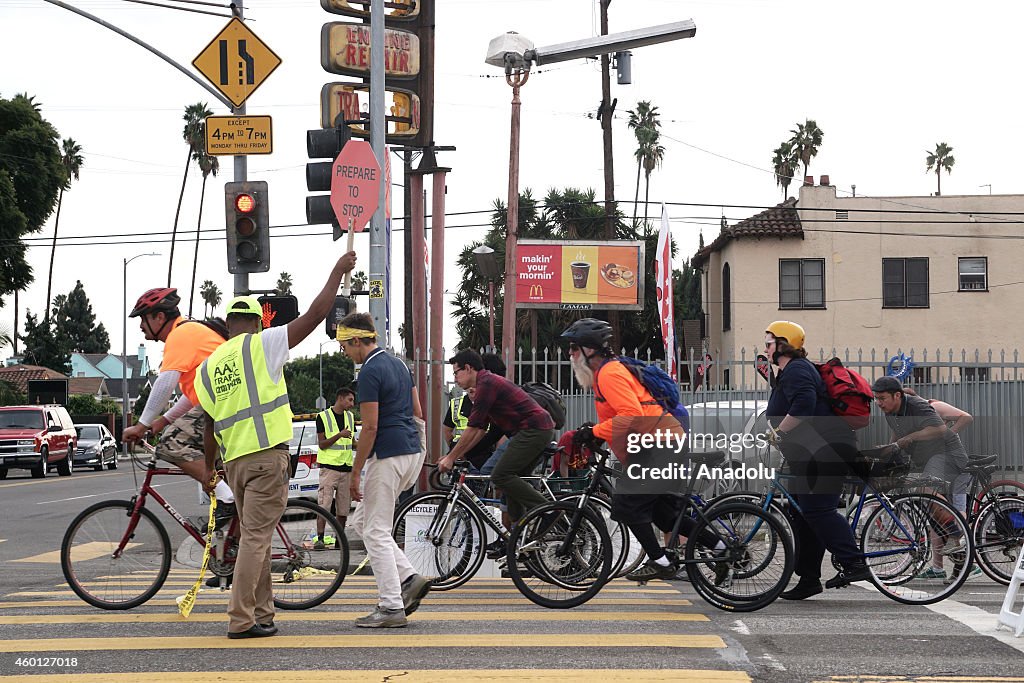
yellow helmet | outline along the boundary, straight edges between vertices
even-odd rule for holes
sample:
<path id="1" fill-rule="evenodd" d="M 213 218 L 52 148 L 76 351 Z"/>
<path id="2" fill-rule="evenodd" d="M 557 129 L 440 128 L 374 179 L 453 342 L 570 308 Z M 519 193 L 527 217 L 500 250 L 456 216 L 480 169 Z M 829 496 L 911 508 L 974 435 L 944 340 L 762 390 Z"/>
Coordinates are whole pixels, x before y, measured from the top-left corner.
<path id="1" fill-rule="evenodd" d="M 796 323 L 788 321 L 774 321 L 767 327 L 766 332 L 771 334 L 778 338 L 784 338 L 793 348 L 800 349 L 804 348 L 805 334 L 803 327 Z"/>

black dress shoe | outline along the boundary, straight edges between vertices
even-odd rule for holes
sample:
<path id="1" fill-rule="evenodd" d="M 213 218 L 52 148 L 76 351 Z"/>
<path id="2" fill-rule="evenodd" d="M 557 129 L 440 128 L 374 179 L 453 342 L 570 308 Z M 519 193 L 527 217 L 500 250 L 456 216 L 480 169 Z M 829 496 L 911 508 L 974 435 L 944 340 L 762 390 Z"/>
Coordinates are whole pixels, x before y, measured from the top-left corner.
<path id="1" fill-rule="evenodd" d="M 802 600 L 815 595 L 822 593 L 824 590 L 819 580 L 810 581 L 806 581 L 801 580 L 794 588 L 781 593 L 780 597 L 786 600 Z"/>
<path id="2" fill-rule="evenodd" d="M 216 575 L 212 575 L 206 580 L 205 585 L 210 588 L 216 588 L 220 587 L 220 577 Z M 233 574 L 226 576 L 225 588 L 229 588 L 231 586 L 233 578 Z"/>
<path id="3" fill-rule="evenodd" d="M 842 588 L 854 582 L 861 581 L 870 580 L 872 575 L 869 567 L 865 564 L 861 564 L 845 568 L 838 573 L 826 582 L 825 587 L 830 589 L 835 588 Z"/>
<path id="4" fill-rule="evenodd" d="M 255 624 L 247 630 L 240 632 L 228 632 L 228 638 L 232 639 L 253 638 L 266 637 L 275 635 L 278 631 L 277 627 L 271 624 L 266 626 L 259 624 Z"/>

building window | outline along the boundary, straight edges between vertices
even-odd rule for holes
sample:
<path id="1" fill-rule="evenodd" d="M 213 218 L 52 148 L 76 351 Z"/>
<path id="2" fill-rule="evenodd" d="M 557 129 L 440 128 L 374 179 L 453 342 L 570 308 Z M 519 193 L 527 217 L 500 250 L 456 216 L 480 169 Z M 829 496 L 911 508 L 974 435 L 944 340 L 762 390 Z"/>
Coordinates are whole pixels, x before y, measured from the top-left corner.
<path id="1" fill-rule="evenodd" d="M 959 291 L 987 291 L 987 257 L 962 257 L 958 259 L 959 287 Z"/>
<path id="2" fill-rule="evenodd" d="M 883 308 L 929 308 L 929 263 L 927 258 L 883 258 Z"/>
<path id="3" fill-rule="evenodd" d="M 722 274 L 722 297 L 723 305 L 722 309 L 723 331 L 731 330 L 731 269 L 727 262 L 723 267 Z"/>
<path id="4" fill-rule="evenodd" d="M 961 367 L 961 381 L 987 381 L 989 378 L 989 367 Z"/>
<path id="5" fill-rule="evenodd" d="M 932 367 L 913 367 L 912 372 L 913 382 L 915 385 L 920 384 L 928 384 L 932 382 Z"/>
<path id="6" fill-rule="evenodd" d="M 824 288 L 824 259 L 779 259 L 779 309 L 825 309 Z"/>

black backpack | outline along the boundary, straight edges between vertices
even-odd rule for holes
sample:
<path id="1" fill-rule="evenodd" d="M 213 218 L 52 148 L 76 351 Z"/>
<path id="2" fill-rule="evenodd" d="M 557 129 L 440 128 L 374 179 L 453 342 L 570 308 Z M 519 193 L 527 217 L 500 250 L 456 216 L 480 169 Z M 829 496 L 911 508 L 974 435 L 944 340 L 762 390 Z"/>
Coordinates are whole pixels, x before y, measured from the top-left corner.
<path id="1" fill-rule="evenodd" d="M 521 386 L 526 393 L 548 412 L 555 424 L 555 429 L 562 429 L 566 421 L 566 410 L 564 400 L 558 391 L 548 383 L 542 382 L 529 382 Z"/>

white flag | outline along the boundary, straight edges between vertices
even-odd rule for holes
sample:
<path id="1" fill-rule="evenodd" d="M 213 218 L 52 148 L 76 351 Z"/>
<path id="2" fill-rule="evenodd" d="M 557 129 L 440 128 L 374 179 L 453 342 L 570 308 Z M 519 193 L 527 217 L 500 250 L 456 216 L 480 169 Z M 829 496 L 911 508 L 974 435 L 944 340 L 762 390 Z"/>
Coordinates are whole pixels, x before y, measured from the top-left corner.
<path id="1" fill-rule="evenodd" d="M 655 269 L 657 300 L 662 336 L 664 341 L 666 354 L 666 371 L 672 378 L 677 378 L 676 365 L 676 358 L 674 344 L 674 303 L 672 277 L 670 226 L 666 207 L 662 203 L 662 218 L 655 260 Z"/>

